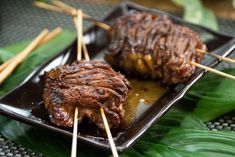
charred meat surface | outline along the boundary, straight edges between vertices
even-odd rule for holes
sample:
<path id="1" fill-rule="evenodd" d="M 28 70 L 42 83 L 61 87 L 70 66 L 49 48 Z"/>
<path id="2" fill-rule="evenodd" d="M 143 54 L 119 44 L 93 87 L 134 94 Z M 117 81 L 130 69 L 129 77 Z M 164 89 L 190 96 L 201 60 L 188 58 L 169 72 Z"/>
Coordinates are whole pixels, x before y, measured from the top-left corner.
<path id="1" fill-rule="evenodd" d="M 75 108 L 78 107 L 79 112 L 77 117 L 80 123 L 83 119 L 87 119 L 91 122 L 95 123 L 99 128 L 104 129 L 102 118 L 100 112 L 100 108 L 101 106 L 104 110 L 110 126 L 110 128 L 119 126 L 124 115 L 123 105 L 125 105 L 129 90 L 130 86 L 129 83 L 122 74 L 116 72 L 107 64 L 101 61 L 87 61 L 83 60 L 81 61 L 77 61 L 70 65 L 65 65 L 59 66 L 45 73 L 45 85 L 43 98 L 46 108 L 50 115 L 51 121 L 55 124 L 62 127 L 72 127 Z"/>
<path id="2" fill-rule="evenodd" d="M 168 16 L 160 15 L 156 15 L 149 13 L 130 13 L 117 19 L 112 26 L 109 32 L 110 39 L 111 41 L 108 48 L 109 53 L 106 56 L 106 60 L 112 65 L 125 70 L 128 73 L 133 73 L 139 76 L 148 78 L 159 79 L 165 84 L 171 85 L 185 82 L 195 71 L 195 66 L 189 64 L 189 61 L 201 62 L 204 57 L 203 54 L 196 52 L 196 49 L 206 50 L 206 46 L 202 42 L 198 34 L 186 27 L 174 24 Z"/>

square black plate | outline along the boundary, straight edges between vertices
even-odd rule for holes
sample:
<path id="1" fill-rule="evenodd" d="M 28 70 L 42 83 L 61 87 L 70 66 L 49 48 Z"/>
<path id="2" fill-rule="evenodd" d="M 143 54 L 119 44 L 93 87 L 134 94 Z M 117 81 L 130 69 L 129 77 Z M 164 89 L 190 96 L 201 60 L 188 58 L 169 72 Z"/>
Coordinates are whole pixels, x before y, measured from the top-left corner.
<path id="1" fill-rule="evenodd" d="M 42 103 L 43 85 L 42 77 L 43 73 L 58 65 L 70 63 L 76 59 L 76 40 L 67 48 L 59 53 L 33 72 L 16 88 L 0 99 L 0 113 L 31 125 L 37 126 L 72 137 L 72 131 L 67 129 L 58 128 L 49 122 L 48 116 L 45 111 Z M 184 84 L 180 84 L 172 87 L 159 99 L 152 105 L 126 129 L 114 138 L 118 151 L 122 151 L 130 147 L 140 136 L 144 134 L 151 125 L 156 121 L 174 104 L 183 97 L 185 93 L 206 71 L 198 69 L 188 82 Z M 120 4 L 113 9 L 103 21 L 110 23 L 118 17 L 128 12 L 135 11 L 142 11 L 151 12 L 155 14 L 165 14 L 170 16 L 174 22 L 188 27 L 199 33 L 203 41 L 207 46 L 210 52 L 217 53 L 225 57 L 233 51 L 235 41 L 232 37 L 216 32 L 204 27 L 186 22 L 181 19 L 164 12 L 154 9 L 150 9 L 128 2 Z M 88 49 L 90 53 L 91 58 L 103 56 L 105 47 L 107 46 L 108 41 L 106 37 L 107 32 L 94 26 L 85 33 L 85 40 L 88 45 Z M 81 131 L 78 137 L 79 143 L 83 142 L 98 147 L 98 148 L 109 149 L 108 140 L 98 137 L 94 137 L 87 132 Z M 213 68 L 219 61 L 210 57 L 206 57 L 202 63 Z"/>

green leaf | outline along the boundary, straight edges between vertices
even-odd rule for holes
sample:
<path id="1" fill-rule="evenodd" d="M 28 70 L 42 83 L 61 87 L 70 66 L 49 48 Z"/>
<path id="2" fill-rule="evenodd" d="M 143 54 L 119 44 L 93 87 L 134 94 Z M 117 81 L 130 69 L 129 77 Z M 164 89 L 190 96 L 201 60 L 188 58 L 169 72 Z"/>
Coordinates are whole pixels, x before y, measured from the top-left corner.
<path id="1" fill-rule="evenodd" d="M 184 6 L 184 2 L 185 4 L 184 0 L 170 0 L 175 4 L 180 6 Z"/>
<path id="2" fill-rule="evenodd" d="M 234 151 L 235 143 L 234 139 L 235 137 L 233 132 L 216 132 L 208 131 L 205 126 L 197 117 L 190 113 L 186 113 L 185 117 L 180 126 L 176 126 L 171 123 L 166 123 L 161 127 L 157 124 L 152 127 L 147 133 L 138 143 L 134 145 L 132 149 L 123 154 L 123 156 L 141 156 L 150 157 L 154 156 L 158 157 L 167 157 L 171 156 L 182 157 L 209 157 L 211 156 L 216 157 L 225 156 L 230 157 L 234 156 L 235 150 Z M 175 117 L 177 121 L 182 119 L 178 117 L 184 117 L 179 113 L 185 113 L 185 112 L 175 110 L 166 114 L 160 121 Z M 156 140 L 159 136 L 160 129 L 166 127 L 171 128 L 160 140 Z M 196 124 L 197 127 L 192 127 Z M 178 113 L 173 113 L 176 111 Z M 153 132 L 150 134 L 151 130 Z"/>
<path id="3" fill-rule="evenodd" d="M 0 63 L 2 63 L 8 60 L 14 56 L 14 54 L 6 51 L 7 50 L 0 49 Z"/>
<path id="4" fill-rule="evenodd" d="M 0 126 L 0 131 L 2 135 L 8 139 L 15 141 L 20 144 L 27 148 L 29 148 L 37 152 L 43 153 L 45 156 L 52 157 L 66 157 L 70 155 L 71 147 L 72 140 L 66 136 L 61 135 L 50 131 L 30 126 L 13 120 L 7 119 L 3 116 L 0 116 L 0 122 L 4 122 L 0 124 L 5 124 Z M 107 153 L 100 151 L 95 150 L 93 147 L 89 147 L 82 145 L 78 143 L 79 157 L 84 157 L 95 156 L 100 157 L 107 156 Z"/>
<path id="5" fill-rule="evenodd" d="M 229 157 L 234 155 L 235 151 L 235 137 L 233 132 L 212 132 L 207 130 L 203 124 L 197 117 L 190 113 L 178 108 L 174 108 L 159 120 L 134 146 L 127 151 L 119 155 L 123 157 L 150 157 L 154 156 L 165 157 L 173 156 L 180 157 L 206 157 L 215 156 L 213 157 L 225 156 Z M 3 135 L 9 139 L 16 141 L 26 147 L 42 153 L 49 157 L 62 157 L 69 156 L 70 152 L 71 140 L 66 137 L 41 129 L 32 127 L 12 120 L 5 121 L 7 120 L 2 115 L 0 118 L 0 122 L 3 121 L 5 125 L 0 125 L 0 130 Z M 78 145 L 78 153 L 80 157 L 90 157 L 94 156 L 101 157 L 109 156 L 103 152 L 84 145 Z"/>
<path id="6" fill-rule="evenodd" d="M 200 0 L 172 0 L 172 2 L 176 4 L 184 7 L 184 13 L 183 18 L 188 21 L 193 23 L 200 24 L 207 27 L 211 28 L 215 30 L 218 30 L 218 25 L 217 20 L 214 14 L 211 10 L 204 7 L 203 6 Z"/>
<path id="7" fill-rule="evenodd" d="M 194 114 L 188 113 L 188 115 L 182 120 L 181 125 L 180 127 L 183 128 L 197 129 L 206 130 L 208 129 L 202 121 L 196 116 Z"/>
<path id="8" fill-rule="evenodd" d="M 64 156 L 68 156 L 70 153 L 71 139 L 62 136 L 45 130 L 33 127 L 27 125 L 13 120 L 7 119 L 1 115 L 0 120 L 0 132 L 6 137 L 17 142 L 26 147 L 42 153 L 49 157 Z M 181 128 L 192 128 L 192 124 L 196 124 L 193 122 L 200 122 L 197 128 L 203 129 L 205 126 L 202 127 L 199 119 L 191 114 L 186 112 L 183 110 L 175 108 L 168 113 L 156 124 L 142 137 L 140 142 L 139 142 L 132 148 L 120 156 L 132 156 L 130 155 L 145 156 L 151 152 L 159 152 L 161 155 L 161 150 L 158 146 L 159 141 L 163 138 L 172 130 L 181 126 Z M 84 157 L 94 156 L 101 157 L 109 155 L 104 153 L 88 147 L 79 145 L 78 147 L 79 153 L 78 151 L 79 156 Z M 139 147 L 144 147 L 143 142 L 147 142 L 150 143 L 152 150 L 145 152 L 138 152 Z M 178 152 L 174 151 L 174 155 Z M 165 145 L 164 148 L 168 148 Z M 154 154 L 149 154 L 150 156 Z"/>
<path id="9" fill-rule="evenodd" d="M 134 151 L 137 152 L 141 152 L 141 155 L 144 157 L 172 157 L 170 156 L 175 157 L 206 157 L 208 156 L 201 154 L 203 153 L 197 152 L 186 151 L 175 148 L 170 147 L 164 144 L 156 144 L 145 142 L 141 142 L 141 144 L 135 147 Z M 127 154 L 129 154 L 128 151 Z M 132 157 L 131 154 L 130 157 Z"/>
<path id="10" fill-rule="evenodd" d="M 10 120 L 8 120 L 8 124 L 7 122 L 2 128 L 1 126 L 1 134 L 8 139 L 13 140 L 17 142 L 26 147 L 38 152 L 43 152 L 44 155 L 54 157 L 62 157 L 70 154 L 69 146 L 71 145 L 69 140 L 62 136 L 49 132 L 48 131 L 36 128 L 30 126 L 16 121 Z M 0 117 L 3 118 L 3 116 Z"/>
<path id="11" fill-rule="evenodd" d="M 215 131 L 202 130 L 190 129 L 186 129 L 178 128 L 173 130 L 160 142 L 172 148 L 174 148 L 180 150 L 192 152 L 198 152 L 206 156 L 220 157 L 223 156 L 235 156 L 235 137 L 233 132 Z"/>
<path id="12" fill-rule="evenodd" d="M 36 0 L 36 1 L 48 3 L 48 0 Z"/>
<path id="13" fill-rule="evenodd" d="M 34 51 L 27 57 L 23 63 L 19 65 L 13 73 L 4 83 L 1 87 L 0 90 L 0 94 L 2 95 L 12 89 L 25 79 L 28 75 L 40 65 L 46 61 L 52 56 L 64 49 L 74 40 L 75 36 L 75 34 L 71 32 L 67 31 L 63 31 L 60 35 L 51 40 L 46 44 L 40 47 Z M 12 52 L 10 53 L 5 53 L 8 54 L 17 53 L 21 51 L 28 45 L 29 41 L 25 41 L 17 44 L 8 46 L 3 49 L 6 51 Z"/>
<path id="14" fill-rule="evenodd" d="M 208 74 L 204 79 L 198 82 L 194 88 L 190 90 L 190 91 L 185 98 L 189 100 L 189 101 L 196 100 L 196 107 L 194 110 L 195 115 L 196 115 L 204 122 L 212 120 L 218 117 L 235 109 L 235 91 L 234 93 L 235 86 L 235 82 L 232 80 L 225 78 L 223 78 L 214 74 Z M 233 75 L 235 75 L 235 69 L 229 69 L 224 71 L 226 73 Z"/>

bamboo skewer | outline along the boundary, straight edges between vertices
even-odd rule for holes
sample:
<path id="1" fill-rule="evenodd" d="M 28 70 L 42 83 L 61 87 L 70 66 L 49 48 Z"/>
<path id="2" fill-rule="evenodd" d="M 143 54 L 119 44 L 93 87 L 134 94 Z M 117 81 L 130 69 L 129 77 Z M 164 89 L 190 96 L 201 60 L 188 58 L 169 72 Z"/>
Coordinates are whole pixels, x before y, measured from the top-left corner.
<path id="1" fill-rule="evenodd" d="M 0 72 L 8 66 L 12 61 L 14 57 L 12 58 L 0 65 Z"/>
<path id="2" fill-rule="evenodd" d="M 0 74 L 0 83 L 1 83 L 11 74 L 18 64 L 20 64 L 24 59 L 25 58 L 26 58 L 28 54 L 36 48 L 42 40 L 48 33 L 48 30 L 46 29 L 42 31 L 28 46 L 16 57 L 15 56 L 9 64 L 8 62 L 8 66 L 5 67 Z"/>
<path id="3" fill-rule="evenodd" d="M 196 49 L 197 52 L 209 55 L 219 59 L 219 60 L 223 60 L 223 61 L 235 64 L 235 60 L 227 57 L 223 57 L 219 55 L 205 51 L 200 49 Z"/>
<path id="4" fill-rule="evenodd" d="M 82 23 L 82 12 L 81 10 L 77 10 L 77 16 L 73 18 L 74 22 L 77 32 L 77 59 L 78 61 L 82 59 L 82 42 L 83 38 Z M 78 107 L 76 107 L 75 110 L 74 116 L 73 133 L 72 144 L 71 153 L 71 157 L 76 157 L 77 155 L 77 137 L 78 121 Z"/>
<path id="5" fill-rule="evenodd" d="M 71 13 L 71 14 L 76 16 L 77 12 L 78 11 L 74 8 L 66 4 L 61 1 L 57 0 L 50 0 L 51 2 L 51 3 L 60 8 L 62 8 L 66 10 Z"/>
<path id="6" fill-rule="evenodd" d="M 35 1 L 33 4 L 33 5 L 38 7 L 44 9 L 57 12 L 60 13 L 66 14 L 72 16 L 76 16 L 71 12 L 67 12 L 67 11 L 53 5 L 48 4 L 44 2 Z"/>
<path id="7" fill-rule="evenodd" d="M 115 144 L 111 133 L 110 128 L 108 124 L 106 116 L 104 111 L 102 107 L 101 106 L 100 111 L 102 118 L 105 128 L 106 133 L 109 141 L 110 146 L 113 156 L 113 157 L 117 157 L 119 156 L 117 152 Z M 85 57 L 86 56 L 87 56 L 86 60 L 88 61 L 90 60 L 88 51 L 87 50 L 86 46 L 83 41 L 83 49 L 85 48 L 86 50 L 84 51 L 83 52 Z"/>
<path id="8" fill-rule="evenodd" d="M 81 60 L 82 56 L 82 50 L 83 34 L 83 21 L 82 14 L 83 14 L 81 10 L 77 10 L 77 21 L 75 16 L 75 19 L 74 17 L 75 24 L 77 28 L 77 33 L 78 37 L 77 42 L 77 52 L 78 50 L 77 60 Z"/>
<path id="9" fill-rule="evenodd" d="M 105 117 L 105 113 L 103 109 L 104 108 L 100 108 L 101 115 L 103 120 L 107 136 L 108 136 L 109 141 L 111 149 L 113 156 L 114 157 L 118 157 L 119 156 L 116 149 L 115 143 L 114 143 L 112 135 L 110 130 L 109 127 L 106 116 Z"/>
<path id="10" fill-rule="evenodd" d="M 215 69 L 205 66 L 195 62 L 190 61 L 190 65 L 191 64 L 195 66 L 206 70 L 211 72 L 222 76 L 230 79 L 235 80 L 235 76 L 225 73 Z"/>
<path id="11" fill-rule="evenodd" d="M 88 51 L 85 43 L 83 41 L 82 43 L 84 55 L 86 60 L 89 61 L 90 59 Z"/>
<path id="12" fill-rule="evenodd" d="M 75 10 L 78 10 L 74 8 L 68 5 L 67 5 L 60 1 L 54 0 L 52 0 L 52 2 L 54 5 L 49 4 L 42 2 L 35 1 L 33 4 L 34 4 L 34 6 L 47 10 L 54 11 L 59 13 L 66 14 L 73 17 L 77 16 L 77 11 Z M 95 19 L 88 15 L 84 13 L 83 14 L 83 18 L 90 21 L 94 22 L 96 25 L 106 30 L 109 30 L 110 28 L 110 26 L 109 25 L 97 20 L 98 19 Z"/>
<path id="13" fill-rule="evenodd" d="M 78 15 L 77 18 L 74 18 L 74 22 L 77 30 L 78 32 L 78 36 L 79 44 L 81 44 L 82 45 L 83 53 L 85 57 L 86 60 L 89 61 L 90 61 L 90 59 L 88 51 L 86 46 L 84 42 L 84 41 L 81 41 L 81 39 L 83 40 L 82 32 L 81 33 L 82 27 L 83 26 L 79 27 L 77 26 L 81 25 L 82 21 L 81 18 L 82 20 L 82 12 L 81 10 L 77 10 L 81 12 L 76 15 Z M 104 123 L 105 128 L 110 145 L 111 149 L 112 152 L 114 157 L 118 157 L 118 154 L 113 140 L 112 136 L 107 120 L 106 116 L 104 112 L 103 108 L 100 108 L 101 115 Z M 75 134 L 73 134 L 73 140 L 77 140 L 75 139 L 74 138 Z M 78 53 L 81 53 L 81 51 L 78 51 Z M 80 54 L 77 56 L 81 56 Z M 78 127 L 76 126 L 74 125 L 74 127 Z M 80 50 L 79 48 L 78 50 Z M 72 153 L 74 153 L 73 151 Z M 79 60 L 79 57 L 78 58 Z"/>
<path id="14" fill-rule="evenodd" d="M 73 131 L 72 147 L 71 150 L 71 157 L 76 157 L 77 153 L 77 137 L 78 123 L 78 107 L 76 107 L 75 110 L 74 118 Z"/>
<path id="15" fill-rule="evenodd" d="M 45 36 L 42 40 L 36 47 L 36 48 L 46 43 L 51 39 L 56 36 L 60 33 L 61 33 L 62 29 L 59 27 L 58 27 L 52 31 Z M 18 54 L 7 61 L 0 65 L 0 72 L 13 62 L 14 62 L 14 60 L 22 53 L 18 53 Z"/>
<path id="16" fill-rule="evenodd" d="M 58 7 L 64 10 L 66 10 L 66 12 L 71 12 L 69 13 L 73 16 L 76 16 L 76 10 L 78 9 L 71 7 L 73 6 L 70 6 L 66 4 L 61 1 L 57 0 L 50 0 L 52 4 L 53 4 Z M 110 27 L 110 26 L 104 23 L 99 21 L 96 19 L 91 17 L 90 15 L 83 13 L 83 18 L 93 22 L 98 25 L 100 25 L 100 27 L 105 27 L 103 28 L 109 29 Z"/>
<path id="17" fill-rule="evenodd" d="M 74 22 L 77 30 L 77 34 L 80 39 L 82 39 L 82 40 L 79 40 L 77 44 L 79 48 L 78 49 L 79 52 L 77 56 L 78 56 L 77 59 L 78 60 L 80 60 L 82 57 L 82 50 L 84 51 L 84 55 L 86 60 L 89 61 L 90 59 L 87 48 L 83 40 L 83 34 L 82 33 L 80 34 L 79 32 L 83 32 L 82 29 L 83 25 L 82 27 L 82 22 L 80 18 L 79 20 L 78 17 L 74 17 Z M 81 22 L 77 22 L 80 20 Z M 84 12 L 80 13 L 83 14 L 83 13 Z"/>
<path id="18" fill-rule="evenodd" d="M 56 28 L 47 34 L 42 40 L 39 44 L 38 47 L 44 44 L 45 44 L 50 40 L 61 33 L 62 32 L 62 28 L 60 27 L 58 27 Z"/>

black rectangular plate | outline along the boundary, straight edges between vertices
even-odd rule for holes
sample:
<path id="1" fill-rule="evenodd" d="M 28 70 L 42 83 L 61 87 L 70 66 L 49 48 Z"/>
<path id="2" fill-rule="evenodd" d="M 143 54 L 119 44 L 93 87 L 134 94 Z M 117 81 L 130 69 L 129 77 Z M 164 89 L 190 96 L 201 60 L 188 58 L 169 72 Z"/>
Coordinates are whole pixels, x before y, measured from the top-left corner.
<path id="1" fill-rule="evenodd" d="M 51 124 L 45 111 L 42 103 L 43 85 L 42 77 L 43 73 L 58 65 L 70 63 L 76 59 L 76 40 L 67 48 L 59 53 L 33 72 L 16 88 L 0 99 L 0 112 L 5 115 L 34 126 L 38 126 L 46 129 L 60 133 L 64 135 L 72 136 L 72 132 L 71 130 L 59 128 Z M 146 111 L 139 117 L 126 129 L 114 138 L 118 151 L 122 151 L 130 147 L 140 136 L 144 134 L 151 125 L 155 122 L 174 104 L 183 97 L 185 93 L 206 71 L 198 69 L 188 82 L 184 84 L 180 84 L 172 87 Z M 188 27 L 199 33 L 203 41 L 207 46 L 210 52 L 216 53 L 221 55 L 226 56 L 232 52 L 234 48 L 234 38 L 217 32 L 216 32 L 204 27 L 186 22 L 181 19 L 164 12 L 154 9 L 150 9 L 128 2 L 124 2 L 115 7 L 103 20 L 110 23 L 118 17 L 124 14 L 128 11 L 129 12 L 136 10 L 140 11 L 151 12 L 155 14 L 160 14 L 169 15 L 174 22 Z M 106 36 L 107 32 L 94 26 L 85 33 L 85 40 L 88 45 L 88 49 L 92 58 L 99 56 L 103 56 L 104 50 L 108 43 Z M 79 142 L 87 143 L 99 148 L 109 149 L 108 140 L 98 137 L 91 136 L 88 132 L 81 132 L 78 136 Z M 218 62 L 217 60 L 207 56 L 202 63 L 203 64 L 211 67 L 215 66 Z"/>

